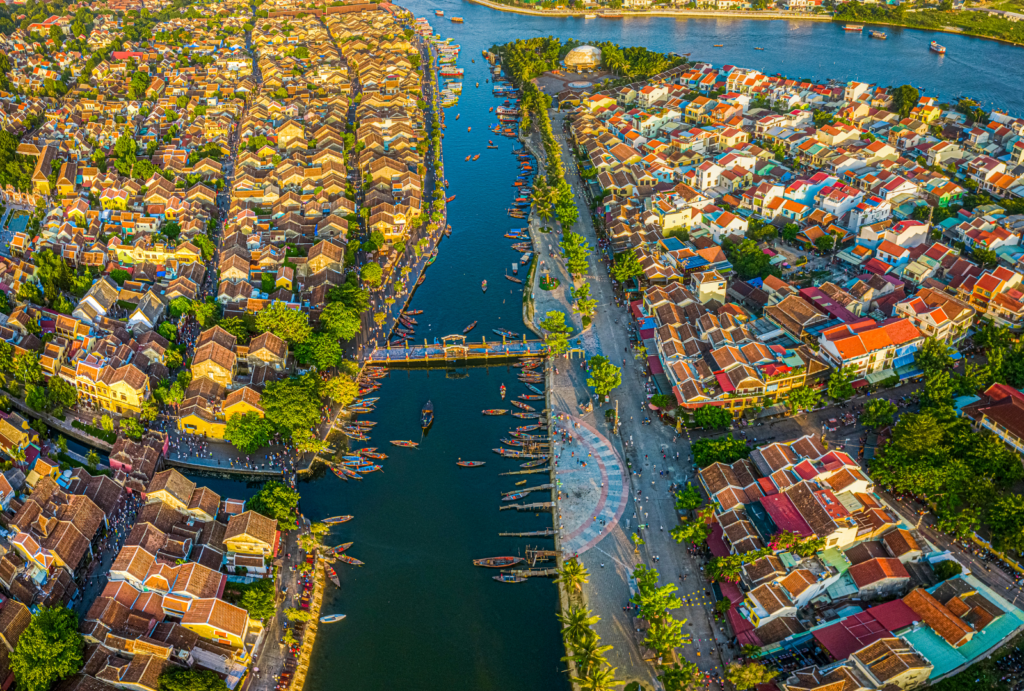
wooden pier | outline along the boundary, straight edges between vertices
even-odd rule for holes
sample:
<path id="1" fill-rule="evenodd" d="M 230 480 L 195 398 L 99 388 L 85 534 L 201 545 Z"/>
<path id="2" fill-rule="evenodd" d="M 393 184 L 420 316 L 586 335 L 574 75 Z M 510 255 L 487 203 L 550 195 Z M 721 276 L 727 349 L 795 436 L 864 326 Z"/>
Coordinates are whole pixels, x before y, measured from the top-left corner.
<path id="1" fill-rule="evenodd" d="M 501 492 L 502 496 L 507 496 L 513 494 L 521 492 L 531 492 L 535 491 L 548 490 L 553 488 L 553 484 L 545 484 L 543 485 L 525 488 L 517 488 L 513 490 Z"/>
<path id="2" fill-rule="evenodd" d="M 550 568 L 546 569 L 515 569 L 502 571 L 502 573 L 514 574 L 526 577 L 553 577 L 557 576 L 559 572 L 556 568 Z"/>
<path id="3" fill-rule="evenodd" d="M 499 342 L 493 341 L 489 344 L 485 337 L 480 343 L 467 343 L 465 337 L 461 335 L 444 336 L 439 342 L 430 344 L 425 339 L 422 346 L 411 344 L 407 347 L 395 347 L 377 348 L 370 352 L 366 359 L 366 364 L 392 366 L 435 364 L 448 364 L 460 362 L 483 361 L 543 357 L 547 356 L 547 347 L 542 340 L 526 340 L 525 335 L 521 341 L 503 339 Z"/>
<path id="4" fill-rule="evenodd" d="M 506 510 L 515 509 L 521 511 L 532 511 L 551 510 L 555 507 L 555 502 L 536 502 L 538 503 L 524 504 L 511 504 L 499 507 L 499 510 Z"/>
<path id="5" fill-rule="evenodd" d="M 527 532 L 505 532 L 499 533 L 499 536 L 520 537 L 550 537 L 555 535 L 556 531 L 552 528 L 547 528 L 549 529 Z"/>
<path id="6" fill-rule="evenodd" d="M 501 476 L 516 475 L 520 475 L 542 473 L 549 473 L 551 469 L 549 465 L 548 467 L 525 470 L 511 471 L 498 474 Z"/>

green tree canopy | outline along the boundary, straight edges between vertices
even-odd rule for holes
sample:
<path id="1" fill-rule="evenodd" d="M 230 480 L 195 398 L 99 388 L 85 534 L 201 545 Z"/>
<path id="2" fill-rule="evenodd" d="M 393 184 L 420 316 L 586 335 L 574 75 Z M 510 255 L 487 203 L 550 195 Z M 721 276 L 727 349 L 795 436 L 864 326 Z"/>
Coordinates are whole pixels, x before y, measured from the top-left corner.
<path id="1" fill-rule="evenodd" d="M 692 443 L 691 448 L 694 463 L 701 469 L 717 462 L 728 464 L 745 457 L 749 455 L 749 450 L 744 440 L 734 438 L 732 434 L 712 439 L 708 438 L 698 439 Z"/>
<path id="2" fill-rule="evenodd" d="M 383 275 L 383 271 L 379 264 L 371 262 L 362 267 L 360 274 L 363 281 L 372 286 L 375 286 L 379 284 Z"/>
<path id="3" fill-rule="evenodd" d="M 75 674 L 83 665 L 84 640 L 78 630 L 78 619 L 73 611 L 63 607 L 41 607 L 33 616 L 31 621 L 18 640 L 15 650 L 10 656 L 12 669 L 19 689 L 26 691 L 47 691 L 57 682 Z"/>
<path id="4" fill-rule="evenodd" d="M 266 417 L 279 429 L 290 433 L 297 428 L 313 428 L 320 420 L 319 376 L 314 373 L 309 373 L 300 378 L 286 379 L 272 382 L 265 387 L 261 401 Z"/>
<path id="5" fill-rule="evenodd" d="M 242 415 L 234 414 L 227 420 L 225 432 L 225 439 L 231 443 L 235 448 L 244 453 L 252 453 L 269 444 L 274 432 L 274 425 L 254 411 L 250 411 Z"/>
<path id="6" fill-rule="evenodd" d="M 704 405 L 697 409 L 694 414 L 694 418 L 697 425 L 705 429 L 728 429 L 732 426 L 733 417 L 729 411 L 723 407 L 711 405 Z"/>
<path id="7" fill-rule="evenodd" d="M 598 396 L 606 396 L 622 383 L 621 368 L 611 363 L 605 356 L 593 356 L 589 362 L 589 374 L 586 385 L 593 387 Z"/>
<path id="8" fill-rule="evenodd" d="M 281 302 L 274 302 L 268 307 L 260 311 L 256 317 L 256 330 L 261 333 L 269 331 L 292 345 L 304 343 L 310 338 L 312 331 L 305 311 L 288 308 L 288 304 Z"/>
<path id="9" fill-rule="evenodd" d="M 175 667 L 169 667 L 159 678 L 159 691 L 227 691 L 227 684 L 217 673 L 210 670 L 186 669 Z"/>
<path id="10" fill-rule="evenodd" d="M 908 84 L 895 88 L 891 93 L 894 108 L 901 118 L 906 118 L 917 103 L 920 97 L 919 91 L 914 87 Z"/>
<path id="11" fill-rule="evenodd" d="M 352 339 L 359 331 L 361 327 L 360 313 L 350 308 L 343 302 L 329 302 L 320 314 L 320 324 L 324 331 L 336 339 L 348 341 Z"/>
<path id="12" fill-rule="evenodd" d="M 560 311 L 549 311 L 540 323 L 540 327 L 546 331 L 545 340 L 550 355 L 554 356 L 558 356 L 567 352 L 569 348 L 567 336 L 571 329 L 566 323 L 564 313 Z"/>
<path id="13" fill-rule="evenodd" d="M 611 269 L 611 275 L 616 280 L 622 282 L 634 277 L 638 277 L 643 275 L 643 268 L 634 250 L 631 249 L 619 254 L 615 257 L 615 261 Z"/>
<path id="14" fill-rule="evenodd" d="M 893 423 L 897 407 L 890 401 L 886 399 L 876 398 L 866 403 L 860 417 L 860 421 L 863 425 L 879 429 L 889 426 Z"/>
<path id="15" fill-rule="evenodd" d="M 726 679 L 733 684 L 738 691 L 743 691 L 754 688 L 760 684 L 768 683 L 778 675 L 778 671 L 771 669 L 760 663 L 750 662 L 745 664 L 731 663 L 726 670 Z"/>
<path id="16" fill-rule="evenodd" d="M 246 501 L 246 509 L 251 510 L 278 521 L 278 529 L 283 530 L 290 530 L 295 528 L 295 517 L 294 510 L 297 506 L 300 496 L 298 492 L 279 482 L 271 480 L 265 483 L 258 493 Z"/>
<path id="17" fill-rule="evenodd" d="M 828 384 L 828 395 L 834 399 L 842 401 L 854 396 L 854 388 L 852 384 L 857 375 L 854 370 L 848 368 L 846 369 L 838 369 L 831 372 Z"/>

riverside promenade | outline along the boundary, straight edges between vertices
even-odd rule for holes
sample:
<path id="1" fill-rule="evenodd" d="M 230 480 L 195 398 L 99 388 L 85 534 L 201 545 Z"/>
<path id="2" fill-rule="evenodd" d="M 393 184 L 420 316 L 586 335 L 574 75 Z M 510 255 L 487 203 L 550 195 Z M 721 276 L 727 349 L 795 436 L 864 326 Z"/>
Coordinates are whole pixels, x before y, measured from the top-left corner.
<path id="1" fill-rule="evenodd" d="M 632 17 L 718 18 L 805 21 L 833 21 L 833 14 L 814 14 L 802 12 L 776 11 L 711 10 L 691 9 L 676 9 L 638 10 L 619 9 L 619 10 L 598 12 L 596 18 L 620 19 Z M 539 10 L 526 7 L 508 5 L 488 0 L 469 0 L 469 2 L 500 11 L 535 16 L 564 17 L 584 17 L 588 14 L 593 14 L 593 10 Z"/>

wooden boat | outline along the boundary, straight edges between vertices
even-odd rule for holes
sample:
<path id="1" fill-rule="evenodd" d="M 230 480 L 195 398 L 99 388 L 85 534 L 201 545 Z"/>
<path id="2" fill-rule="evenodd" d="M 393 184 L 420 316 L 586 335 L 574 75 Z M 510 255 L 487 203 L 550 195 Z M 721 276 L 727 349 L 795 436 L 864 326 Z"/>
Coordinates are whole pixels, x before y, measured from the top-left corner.
<path id="1" fill-rule="evenodd" d="M 543 414 L 539 412 L 515 412 L 511 414 L 515 417 L 522 419 L 539 419 L 543 417 Z"/>
<path id="2" fill-rule="evenodd" d="M 390 443 L 396 446 L 408 448 L 415 448 L 418 446 L 418 442 L 416 442 L 405 440 L 392 440 Z"/>
<path id="3" fill-rule="evenodd" d="M 535 409 L 534 407 L 524 403 L 518 401 L 512 400 L 511 404 L 521 409 L 528 411 L 534 411 Z"/>
<path id="4" fill-rule="evenodd" d="M 432 402 L 428 400 L 424 405 L 421 411 L 421 427 L 425 430 L 431 426 L 434 420 L 434 415 Z"/>
<path id="5" fill-rule="evenodd" d="M 487 281 L 485 280 L 483 280 L 481 286 L 483 292 L 486 292 L 487 288 Z"/>
<path id="6" fill-rule="evenodd" d="M 340 587 L 340 581 L 334 569 L 329 565 L 324 565 L 325 572 L 329 579 L 333 582 L 336 587 Z"/>
<path id="7" fill-rule="evenodd" d="M 467 130 L 467 132 L 471 132 L 471 127 L 468 127 Z"/>
<path id="8" fill-rule="evenodd" d="M 847 24 L 843 26 L 844 31 L 851 32 L 857 32 L 859 33 L 863 31 L 863 25 L 857 24 Z"/>
<path id="9" fill-rule="evenodd" d="M 940 54 L 945 54 L 946 48 L 933 40 L 930 44 L 930 50 Z"/>
<path id="10" fill-rule="evenodd" d="M 460 116 L 460 114 L 457 114 L 455 119 L 458 120 Z"/>
<path id="11" fill-rule="evenodd" d="M 519 394 L 519 398 L 523 400 L 544 400 L 545 396 L 544 395 L 530 394 Z"/>
<path id="12" fill-rule="evenodd" d="M 543 434 L 535 435 L 522 432 L 510 431 L 509 435 L 519 440 L 523 440 L 525 442 L 548 442 L 548 436 Z"/>
<path id="13" fill-rule="evenodd" d="M 504 384 L 501 384 L 499 391 L 501 396 L 502 400 L 504 400 L 506 393 L 506 388 Z"/>
<path id="14" fill-rule="evenodd" d="M 485 147 L 488 149 L 497 149 L 500 148 L 496 145 L 490 145 L 490 144 Z"/>
<path id="15" fill-rule="evenodd" d="M 347 564 L 355 566 L 361 566 L 365 563 L 359 560 L 343 554 L 338 556 L 339 560 Z"/>
<path id="16" fill-rule="evenodd" d="M 529 481 L 527 480 L 522 480 L 520 481 L 515 483 L 516 486 L 521 486 L 527 483 Z"/>
<path id="17" fill-rule="evenodd" d="M 504 329 L 492 329 L 492 331 L 498 335 L 508 338 L 519 338 L 519 333 L 510 330 Z"/>
<path id="18" fill-rule="evenodd" d="M 340 524 L 352 520 L 354 516 L 350 515 L 344 515 L 342 516 L 336 516 L 324 519 L 319 522 L 329 525 Z"/>
<path id="19" fill-rule="evenodd" d="M 344 543 L 336 547 L 332 550 L 335 555 L 341 554 L 351 547 L 355 543 L 351 542 L 347 542 L 349 543 Z"/>
<path id="20" fill-rule="evenodd" d="M 478 467 L 482 466 L 486 463 L 482 461 L 459 461 L 455 464 L 462 467 Z"/>
<path id="21" fill-rule="evenodd" d="M 884 32 L 876 30 L 869 31 L 869 36 L 872 38 L 882 40 L 887 40 L 887 34 Z"/>
<path id="22" fill-rule="evenodd" d="M 419 315 L 423 313 L 423 309 L 415 309 L 413 310 L 406 310 L 402 313 L 411 316 Z M 386 368 L 381 368 L 379 369 L 385 373 L 387 372 Z"/>
<path id="23" fill-rule="evenodd" d="M 489 110 L 489 112 L 493 112 L 494 108 L 492 107 L 490 107 Z"/>
<path id="24" fill-rule="evenodd" d="M 504 556 L 506 557 L 497 557 L 473 560 L 473 564 L 476 566 L 491 568 L 502 568 L 512 566 L 524 562 L 525 558 L 519 557 Z"/>
<path id="25" fill-rule="evenodd" d="M 330 623 L 334 623 L 345 619 L 347 615 L 343 614 L 332 614 L 319 617 L 319 622 L 325 624 Z"/>
<path id="26" fill-rule="evenodd" d="M 487 409 L 482 411 L 483 415 L 494 416 L 503 415 L 509 412 L 508 409 Z"/>
<path id="27" fill-rule="evenodd" d="M 522 440 L 502 438 L 501 441 L 504 444 L 511 446 L 523 446 L 526 442 Z"/>
<path id="28" fill-rule="evenodd" d="M 478 160 L 480 156 L 481 155 L 477 154 L 473 156 L 472 160 Z"/>
<path id="29" fill-rule="evenodd" d="M 519 491 L 515 492 L 507 493 L 502 497 L 502 501 L 513 501 L 524 498 L 531 492 L 528 491 Z"/>
<path id="30" fill-rule="evenodd" d="M 514 430 L 517 432 L 529 432 L 541 429 L 542 426 L 539 424 L 532 424 L 530 425 L 526 425 L 518 427 Z"/>
<path id="31" fill-rule="evenodd" d="M 477 325 L 478 321 L 473 321 L 473 322 L 463 329 L 462 333 L 465 334 L 471 331 Z"/>
<path id="32" fill-rule="evenodd" d="M 467 155 L 465 159 L 467 162 L 471 160 L 471 155 Z"/>
<path id="33" fill-rule="evenodd" d="M 383 460 L 387 458 L 387 455 L 381 452 L 368 452 L 360 454 L 364 457 L 376 460 Z"/>
<path id="34" fill-rule="evenodd" d="M 367 473 L 374 472 L 382 470 L 382 465 L 372 464 L 368 465 L 359 466 L 355 467 L 355 470 L 361 473 Z"/>
<path id="35" fill-rule="evenodd" d="M 513 282 L 515 282 L 521 284 L 523 283 L 522 279 L 521 279 L 516 276 L 505 274 L 505 278 Z"/>
<path id="36" fill-rule="evenodd" d="M 724 44 L 714 44 L 713 47 L 720 48 L 720 47 L 724 47 Z"/>
<path id="37" fill-rule="evenodd" d="M 526 581 L 528 578 L 520 574 L 503 574 L 491 577 L 497 581 L 507 583 L 518 583 Z"/>
<path id="38" fill-rule="evenodd" d="M 536 393 L 536 394 L 543 395 L 543 390 L 529 384 L 527 384 L 527 388 Z"/>
<path id="39" fill-rule="evenodd" d="M 534 468 L 545 464 L 549 461 L 546 458 L 544 459 L 530 461 L 526 463 L 521 464 L 520 467 L 526 469 Z"/>
<path id="40" fill-rule="evenodd" d="M 450 203 L 451 202 L 455 199 L 457 195 L 453 195 L 451 196 L 446 198 L 446 203 Z"/>

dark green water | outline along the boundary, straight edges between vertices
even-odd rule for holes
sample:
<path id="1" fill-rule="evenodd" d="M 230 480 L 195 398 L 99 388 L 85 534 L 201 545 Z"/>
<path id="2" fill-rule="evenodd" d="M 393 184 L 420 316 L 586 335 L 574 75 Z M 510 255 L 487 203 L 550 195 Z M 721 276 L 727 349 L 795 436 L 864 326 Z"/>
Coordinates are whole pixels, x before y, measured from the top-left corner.
<path id="1" fill-rule="evenodd" d="M 520 532 L 550 528 L 552 515 L 499 511 L 500 492 L 512 490 L 516 481 L 529 477 L 528 486 L 545 482 L 545 475 L 499 477 L 500 472 L 517 469 L 520 462 L 501 458 L 490 451 L 508 430 L 525 422 L 511 417 L 484 417 L 481 409 L 500 406 L 499 385 L 505 382 L 510 397 L 528 391 L 505 366 L 465 370 L 466 378 L 451 379 L 441 370 L 394 370 L 378 391 L 383 406 L 367 418 L 379 421 L 370 443 L 388 453 L 383 472 L 347 483 L 331 475 L 300 485 L 302 513 L 313 519 L 351 513 L 355 519 L 332 530 L 329 543 L 356 542 L 347 553 L 367 563 L 360 569 L 337 563 L 342 589 L 328 585 L 322 612 L 348 614 L 342 623 L 321 627 L 313 655 L 307 689 L 409 689 L 433 691 L 530 689 L 536 691 L 567 689 L 556 618 L 557 594 L 551 579 L 533 579 L 517 585 L 493 581 L 496 570 L 473 567 L 472 558 L 519 554 L 530 540 L 497 536 L 499 531 Z M 420 440 L 419 411 L 428 398 L 435 402 L 436 422 L 417 450 L 392 447 L 388 439 Z M 200 480 L 217 491 L 235 497 L 249 496 L 256 488 L 224 480 Z M 467 469 L 454 465 L 458 459 L 487 461 L 484 467 Z M 530 543 L 548 549 L 554 542 L 536 537 Z M 547 501 L 547 492 L 530 497 Z"/>

